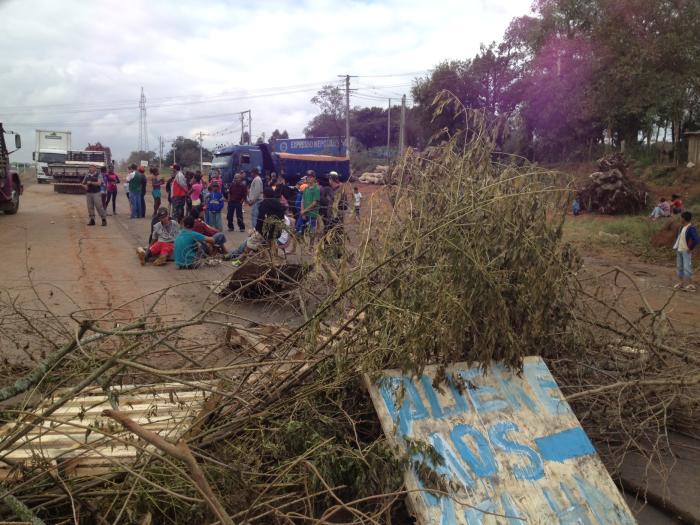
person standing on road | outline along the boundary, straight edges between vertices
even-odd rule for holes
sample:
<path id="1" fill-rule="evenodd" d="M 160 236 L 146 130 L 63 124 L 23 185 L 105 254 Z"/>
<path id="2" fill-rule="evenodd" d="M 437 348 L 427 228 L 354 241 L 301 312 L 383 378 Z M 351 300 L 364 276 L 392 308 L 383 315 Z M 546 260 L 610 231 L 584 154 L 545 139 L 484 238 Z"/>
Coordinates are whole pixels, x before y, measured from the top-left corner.
<path id="1" fill-rule="evenodd" d="M 228 231 L 234 231 L 233 218 L 235 212 L 237 222 L 240 232 L 245 232 L 245 227 L 242 204 L 246 198 L 247 188 L 242 173 L 237 173 L 234 177 L 233 181 L 229 187 L 228 196 L 227 221 Z"/>
<path id="2" fill-rule="evenodd" d="M 86 199 L 89 218 L 88 226 L 92 226 L 95 225 L 95 207 L 102 220 L 102 226 L 107 226 L 105 210 L 102 204 L 101 192 L 100 190 L 102 183 L 102 177 L 98 175 L 96 167 L 90 164 L 88 173 L 83 179 L 82 183 L 86 191 Z"/>
<path id="3" fill-rule="evenodd" d="M 354 199 L 354 213 L 355 217 L 359 220 L 360 219 L 360 215 L 361 203 L 363 197 L 361 192 L 359 191 L 358 187 L 354 187 L 354 191 L 353 195 Z"/>
<path id="4" fill-rule="evenodd" d="M 251 208 L 251 221 L 254 227 L 257 221 L 259 206 L 263 198 L 263 182 L 258 169 L 254 168 L 252 171 L 253 177 L 248 193 L 247 201 Z"/>
<path id="5" fill-rule="evenodd" d="M 142 217 L 141 202 L 142 204 L 142 196 L 141 192 L 145 181 L 144 168 L 140 167 L 129 175 L 128 181 L 129 185 L 129 196 L 131 204 L 131 213 L 130 217 L 133 219 Z"/>
<path id="6" fill-rule="evenodd" d="M 146 208 L 145 195 L 147 191 L 147 178 L 145 175 L 145 166 L 139 166 L 138 171 L 143 174 L 143 178 L 141 183 L 140 204 L 140 213 L 139 218 L 144 218 L 146 214 Z"/>
<path id="7" fill-rule="evenodd" d="M 154 215 L 156 215 L 160 207 L 161 201 L 161 188 L 163 181 L 160 177 L 158 168 L 150 168 L 150 172 L 152 175 L 152 195 L 154 203 Z"/>
<path id="8" fill-rule="evenodd" d="M 208 225 L 209 224 L 221 232 L 222 228 L 221 213 L 223 209 L 225 200 L 223 195 L 220 191 L 218 181 L 214 181 L 211 186 L 211 192 L 207 195 L 206 208 L 206 212 L 209 219 Z"/>
<path id="9" fill-rule="evenodd" d="M 118 175 L 114 172 L 114 168 L 110 168 L 109 172 L 108 172 L 106 177 L 107 181 L 107 194 L 105 210 L 107 210 L 111 199 L 113 211 L 113 215 L 116 215 L 116 199 L 118 191 L 118 185 L 120 182 Z"/>
<path id="10" fill-rule="evenodd" d="M 679 278 L 679 282 L 673 288 L 695 293 L 696 288 L 692 281 L 692 267 L 691 252 L 696 246 L 700 244 L 700 236 L 695 226 L 691 223 L 692 219 L 692 214 L 687 211 L 681 213 L 681 225 L 673 248 L 676 252 L 677 274 Z"/>
<path id="11" fill-rule="evenodd" d="M 313 241 L 317 226 L 317 219 L 319 215 L 320 203 L 320 190 L 317 183 L 315 171 L 309 170 L 306 175 L 307 187 L 303 192 L 300 215 L 303 222 L 302 231 L 309 230 Z"/>
<path id="12" fill-rule="evenodd" d="M 173 171 L 174 179 L 171 186 L 172 196 L 173 217 L 178 224 L 183 220 L 186 201 L 188 193 L 188 184 L 184 174 L 182 173 L 178 164 L 173 164 Z"/>
<path id="13" fill-rule="evenodd" d="M 103 208 L 107 210 L 106 200 L 107 198 L 107 170 L 106 166 L 100 166 L 100 178 L 101 184 L 100 188 L 101 200 Z"/>

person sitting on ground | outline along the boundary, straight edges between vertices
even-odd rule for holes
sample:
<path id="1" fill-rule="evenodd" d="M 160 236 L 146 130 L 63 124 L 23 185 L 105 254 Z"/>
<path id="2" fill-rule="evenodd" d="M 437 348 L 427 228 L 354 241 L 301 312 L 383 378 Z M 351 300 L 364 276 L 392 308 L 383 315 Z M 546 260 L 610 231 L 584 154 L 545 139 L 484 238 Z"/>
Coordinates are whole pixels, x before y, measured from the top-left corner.
<path id="1" fill-rule="evenodd" d="M 238 258 L 245 253 L 258 250 L 261 246 L 268 245 L 275 238 L 278 244 L 286 246 L 289 241 L 289 233 L 283 230 L 282 224 L 286 224 L 291 225 L 291 220 L 285 220 L 285 208 L 275 196 L 274 190 L 267 185 L 263 190 L 263 199 L 260 203 L 259 209 L 258 220 L 248 239 L 244 240 L 238 248 L 231 251 L 225 257 L 226 260 Z M 286 237 L 283 236 L 287 233 Z"/>
<path id="2" fill-rule="evenodd" d="M 660 217 L 671 217 L 671 205 L 667 202 L 665 198 L 661 197 L 658 203 L 651 213 L 650 217 L 653 221 Z"/>
<path id="3" fill-rule="evenodd" d="M 179 227 L 177 223 L 171 219 L 167 209 L 161 206 L 153 219 L 159 222 L 154 222 L 152 232 L 148 242 L 152 243 L 147 250 L 141 247 L 137 248 L 137 253 L 143 266 L 151 257 L 155 257 L 154 266 L 161 266 L 165 264 L 170 256 L 174 254 L 174 242 L 179 232 Z"/>
<path id="4" fill-rule="evenodd" d="M 680 195 L 674 194 L 672 196 L 671 210 L 674 215 L 676 214 L 680 214 L 684 211 L 684 207 L 683 202 L 680 197 Z"/>
<path id="5" fill-rule="evenodd" d="M 681 213 L 681 223 L 673 249 L 676 251 L 676 256 L 677 274 L 679 278 L 679 282 L 673 288 L 695 293 L 696 288 L 692 282 L 692 266 L 691 253 L 694 248 L 700 244 L 700 236 L 695 226 L 691 223 L 692 219 L 692 214 L 687 211 Z"/>
<path id="6" fill-rule="evenodd" d="M 214 238 L 214 247 L 221 253 L 228 253 L 225 247 L 226 239 L 224 234 L 215 228 L 209 225 L 203 220 L 204 216 L 204 211 L 201 206 L 193 208 L 191 214 L 195 219 L 193 230 L 206 236 Z M 213 255 L 211 251 L 208 255 Z"/>
<path id="7" fill-rule="evenodd" d="M 213 247 L 214 239 L 201 234 L 193 230 L 195 220 L 192 215 L 187 215 L 183 220 L 183 228 L 179 233 L 174 242 L 174 256 L 177 269 L 194 269 L 199 267 L 200 263 L 206 255 L 200 243 L 206 243 Z"/>

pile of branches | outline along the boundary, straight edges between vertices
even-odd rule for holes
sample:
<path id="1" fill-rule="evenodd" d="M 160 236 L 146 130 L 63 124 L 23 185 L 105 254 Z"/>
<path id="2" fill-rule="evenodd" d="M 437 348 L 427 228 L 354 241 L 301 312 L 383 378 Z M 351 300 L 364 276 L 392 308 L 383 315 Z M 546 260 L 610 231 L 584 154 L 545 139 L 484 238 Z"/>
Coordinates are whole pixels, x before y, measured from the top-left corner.
<path id="1" fill-rule="evenodd" d="M 645 208 L 648 191 L 644 183 L 630 176 L 627 171 L 628 164 L 623 154 L 618 152 L 606 156 L 598 160 L 598 171 L 590 175 L 590 180 L 578 193 L 581 205 L 586 211 L 596 211 L 600 213 L 609 215 L 638 213 Z"/>
<path id="2" fill-rule="evenodd" d="M 232 309 L 226 296 L 209 295 L 196 315 L 164 318 L 157 312 L 173 288 L 139 299 L 144 313 L 135 319 L 116 319 L 124 304 L 107 311 L 82 311 L 68 319 L 46 317 L 42 309 L 22 310 L 15 298 L 8 298 L 2 311 L 6 323 L 37 334 L 36 346 L 47 322 L 57 326 L 52 340 L 59 348 L 0 392 L 0 400 L 14 398 L 2 418 L 15 426 L 0 438 L 0 462 L 24 433 L 88 388 L 100 387 L 114 405 L 104 416 L 139 439 L 137 460 L 127 465 L 115 459 L 109 473 L 87 478 L 64 476 L 59 465 L 36 463 L 19 467 L 23 476 L 0 485 L 0 519 L 17 516 L 56 524 L 84 518 L 95 523 L 169 522 L 174 523 L 406 523 L 402 473 L 407 461 L 389 447 L 363 386 L 363 377 L 391 367 L 418 373 L 428 364 L 464 361 L 484 365 L 499 360 L 517 371 L 526 355 L 543 355 L 613 473 L 623 453 L 635 447 L 651 458 L 664 447 L 662 437 L 676 414 L 691 415 L 697 410 L 698 351 L 678 336 L 667 342 L 671 327 L 664 308 L 632 317 L 620 306 L 617 295 L 610 297 L 593 283 L 579 280 L 580 262 L 574 250 L 560 239 L 569 190 L 558 175 L 530 166 L 494 163 L 494 135 L 484 126 L 470 126 L 469 137 L 455 135 L 427 160 L 414 152 L 402 158 L 391 197 L 373 203 L 360 230 L 346 250 L 326 256 L 319 242 L 312 290 L 299 289 L 313 307 L 290 326 L 261 327 Z M 209 383 L 204 410 L 179 442 L 149 436 L 124 414 L 116 391 L 124 384 L 163 382 L 191 387 L 205 380 Z M 36 398 L 54 400 L 35 415 L 27 411 Z M 89 428 L 110 440 L 112 435 L 100 428 Z"/>

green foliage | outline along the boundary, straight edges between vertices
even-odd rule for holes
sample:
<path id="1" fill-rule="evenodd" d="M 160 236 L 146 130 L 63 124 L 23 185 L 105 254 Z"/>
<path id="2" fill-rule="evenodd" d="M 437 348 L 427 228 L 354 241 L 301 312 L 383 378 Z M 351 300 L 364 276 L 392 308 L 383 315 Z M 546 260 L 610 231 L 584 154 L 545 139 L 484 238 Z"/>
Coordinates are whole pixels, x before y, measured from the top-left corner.
<path id="1" fill-rule="evenodd" d="M 541 354 L 544 348 L 554 351 L 557 344 L 566 345 L 566 337 L 553 337 L 567 332 L 570 308 L 567 287 L 570 274 L 577 269 L 577 258 L 561 240 L 561 228 L 566 201 L 564 192 L 554 189 L 560 184 L 555 175 L 535 168 L 491 163 L 496 132 L 486 133 L 483 121 L 471 113 L 470 120 L 478 125 L 467 147 L 459 134 L 428 160 L 417 156 L 405 158 L 398 177 L 392 217 L 374 241 L 366 246 L 360 266 L 363 273 L 374 267 L 371 277 L 354 289 L 354 304 L 366 304 L 366 345 L 378 348 L 361 363 L 367 370 L 398 367 L 417 373 L 428 363 L 475 362 L 486 364 L 495 359 L 517 368 L 523 356 Z M 451 109 L 459 113 L 459 105 Z"/>
<path id="2" fill-rule="evenodd" d="M 200 158 L 200 145 L 198 141 L 180 136 L 174 140 L 171 146 L 175 148 L 175 157 L 177 161 L 181 166 L 190 167 L 199 166 Z M 211 161 L 213 157 L 213 153 L 204 147 L 202 150 L 202 157 L 203 161 Z M 174 164 L 172 147 L 165 157 L 164 164 L 168 166 Z"/>
<path id="3" fill-rule="evenodd" d="M 670 248 L 666 249 L 654 248 L 650 243 L 653 236 L 665 226 L 667 219 L 652 221 L 645 215 L 616 217 L 602 219 L 597 216 L 583 215 L 575 218 L 571 217 L 564 224 L 564 239 L 578 245 L 585 252 L 589 252 L 597 247 L 604 247 L 606 251 L 615 250 L 650 259 L 667 259 L 671 254 Z"/>
<path id="4" fill-rule="evenodd" d="M 435 118 L 432 104 L 436 95 L 447 89 L 467 107 L 484 110 L 493 117 L 514 112 L 521 118 L 509 122 L 497 144 L 533 160 L 560 161 L 584 157 L 596 144 L 602 144 L 606 134 L 617 148 L 624 142 L 630 152 L 651 161 L 648 152 L 636 148 L 643 138 L 650 144 L 656 130 L 672 125 L 675 143 L 681 139 L 682 129 L 700 129 L 700 2 L 685 0 L 539 0 L 533 4 L 534 15 L 514 19 L 500 44 L 483 47 L 473 59 L 439 63 L 428 77 L 416 81 L 413 90 L 416 108 L 429 137 L 445 129 L 450 135 L 462 128 L 462 122 L 447 111 Z M 683 147 L 675 147 L 676 159 L 684 153 Z M 513 132 L 519 136 L 517 140 L 508 139 Z"/>

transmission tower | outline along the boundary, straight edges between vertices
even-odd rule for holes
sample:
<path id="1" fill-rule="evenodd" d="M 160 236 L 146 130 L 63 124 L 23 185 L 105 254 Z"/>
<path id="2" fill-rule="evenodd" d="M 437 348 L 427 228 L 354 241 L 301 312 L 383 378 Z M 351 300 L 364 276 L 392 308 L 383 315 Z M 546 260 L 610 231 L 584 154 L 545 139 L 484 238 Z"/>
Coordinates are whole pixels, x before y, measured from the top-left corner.
<path id="1" fill-rule="evenodd" d="M 144 92 L 143 87 L 141 87 L 141 94 L 139 104 L 140 111 L 139 124 L 139 130 L 138 151 L 148 151 L 149 149 L 147 126 L 147 121 L 146 98 Z"/>

